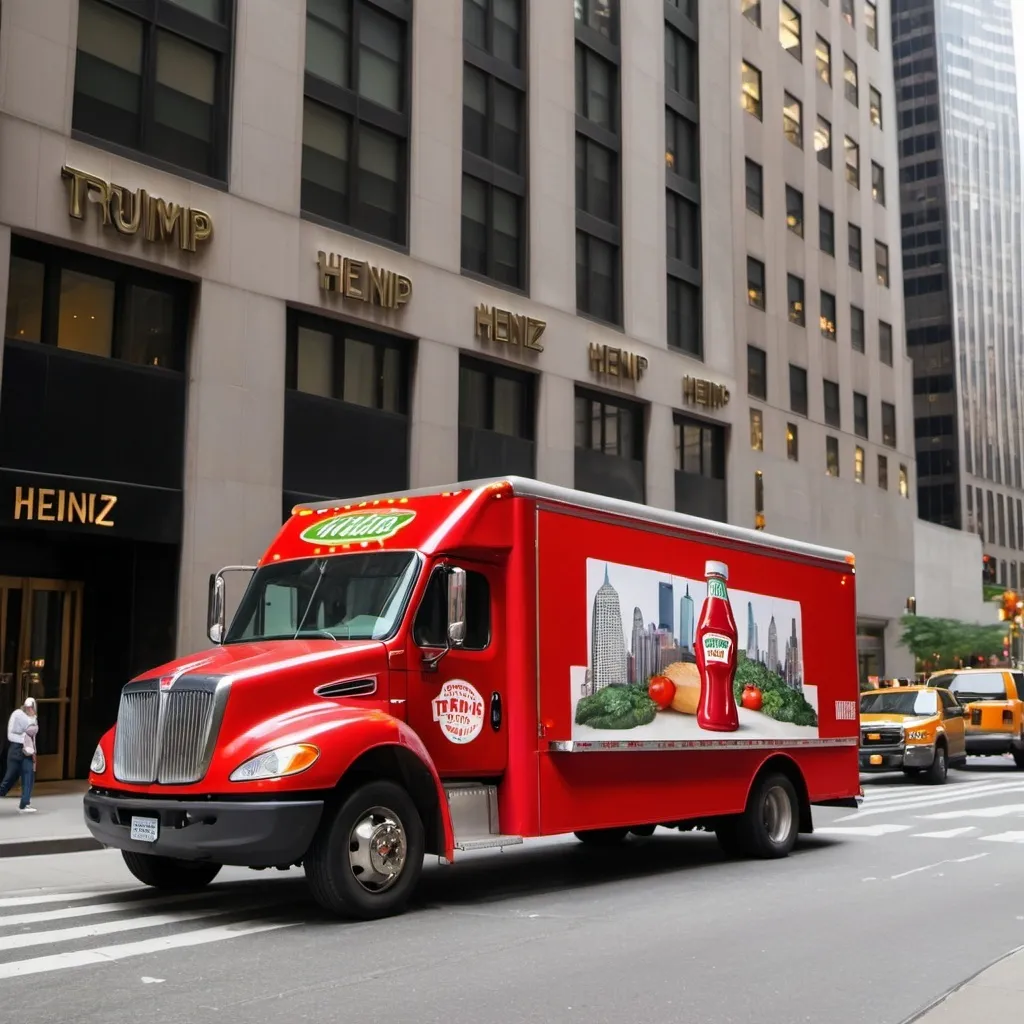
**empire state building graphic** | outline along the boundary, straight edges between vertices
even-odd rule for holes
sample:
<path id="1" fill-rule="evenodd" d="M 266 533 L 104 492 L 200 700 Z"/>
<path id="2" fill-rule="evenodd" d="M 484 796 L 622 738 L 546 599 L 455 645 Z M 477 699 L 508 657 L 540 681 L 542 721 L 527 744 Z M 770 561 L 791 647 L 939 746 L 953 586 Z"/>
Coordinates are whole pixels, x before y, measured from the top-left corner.
<path id="1" fill-rule="evenodd" d="M 627 659 L 619 596 L 609 581 L 608 568 L 606 564 L 603 584 L 597 591 L 593 600 L 591 647 L 591 684 L 593 693 L 607 686 L 621 686 L 627 683 Z"/>

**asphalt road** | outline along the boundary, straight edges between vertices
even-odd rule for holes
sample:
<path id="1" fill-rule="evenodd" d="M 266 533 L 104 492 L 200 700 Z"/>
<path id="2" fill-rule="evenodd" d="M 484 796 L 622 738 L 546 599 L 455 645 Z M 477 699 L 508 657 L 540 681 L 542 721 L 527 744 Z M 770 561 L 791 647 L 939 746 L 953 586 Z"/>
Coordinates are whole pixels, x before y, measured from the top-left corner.
<path id="1" fill-rule="evenodd" d="M 26 859 L 0 883 L 0 1019 L 25 1024 L 122 1024 L 282 1024 L 368 1020 L 448 1024 L 672 1021 L 676 1024 L 785 1024 L 824 1020 L 834 1024 L 896 1024 L 1024 940 L 1024 776 L 1007 761 L 988 760 L 952 775 L 946 787 L 930 787 L 887 776 L 865 778 L 866 802 L 860 812 L 816 808 L 817 834 L 780 862 L 728 862 L 712 836 L 663 832 L 615 851 L 586 850 L 571 838 L 532 842 L 502 853 L 479 853 L 452 867 L 428 866 L 414 908 L 401 918 L 364 925 L 327 920 L 308 900 L 301 874 L 227 872 L 201 898 L 158 898 L 134 884 L 112 851 Z"/>

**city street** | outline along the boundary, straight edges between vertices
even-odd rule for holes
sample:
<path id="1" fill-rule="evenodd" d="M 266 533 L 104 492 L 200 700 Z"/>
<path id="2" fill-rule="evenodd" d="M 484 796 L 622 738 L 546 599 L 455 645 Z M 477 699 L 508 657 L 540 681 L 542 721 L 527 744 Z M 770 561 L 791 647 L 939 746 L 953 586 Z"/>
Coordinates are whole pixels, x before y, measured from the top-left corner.
<path id="1" fill-rule="evenodd" d="M 866 802 L 859 812 L 816 808 L 817 833 L 781 862 L 726 862 L 712 836 L 662 832 L 613 852 L 585 849 L 572 838 L 538 841 L 501 854 L 476 853 L 452 868 L 429 865 L 414 908 L 401 918 L 363 925 L 329 921 L 308 900 L 301 873 L 227 871 L 200 897 L 162 897 L 133 884 L 116 851 L 8 859 L 0 883 L 0 1004 L 5 1019 L 25 1024 L 72 1020 L 79 1024 L 193 1024 L 348 1020 L 358 1017 L 451 1024 L 475 1022 L 648 1021 L 783 1024 L 815 1019 L 837 1024 L 896 1024 L 1024 941 L 1021 859 L 1024 852 L 1024 777 L 1008 759 L 988 759 L 952 774 L 944 788 L 910 784 L 893 775 L 865 778 Z"/>

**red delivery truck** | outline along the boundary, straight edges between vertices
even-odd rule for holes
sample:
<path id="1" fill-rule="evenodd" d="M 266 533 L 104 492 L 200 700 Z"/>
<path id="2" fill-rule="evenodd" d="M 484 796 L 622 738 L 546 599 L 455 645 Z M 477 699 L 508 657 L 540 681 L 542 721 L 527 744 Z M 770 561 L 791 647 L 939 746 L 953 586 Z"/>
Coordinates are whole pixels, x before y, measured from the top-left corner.
<path id="1" fill-rule="evenodd" d="M 401 911 L 420 875 L 426 853 L 451 864 L 462 851 L 518 845 L 524 838 L 574 833 L 581 842 L 605 847 L 661 828 L 714 831 L 727 855 L 782 858 L 812 826 L 811 805 L 860 805 L 854 556 L 720 523 L 525 479 L 507 478 L 296 508 L 256 567 L 228 567 L 210 578 L 209 631 L 214 648 L 143 673 L 123 687 L 116 725 L 102 737 L 92 761 L 83 814 L 98 841 L 119 850 L 139 881 L 165 890 L 207 885 L 223 866 L 303 867 L 316 901 L 335 913 L 371 919 Z M 229 626 L 225 620 L 225 573 L 243 568 L 252 574 Z"/>

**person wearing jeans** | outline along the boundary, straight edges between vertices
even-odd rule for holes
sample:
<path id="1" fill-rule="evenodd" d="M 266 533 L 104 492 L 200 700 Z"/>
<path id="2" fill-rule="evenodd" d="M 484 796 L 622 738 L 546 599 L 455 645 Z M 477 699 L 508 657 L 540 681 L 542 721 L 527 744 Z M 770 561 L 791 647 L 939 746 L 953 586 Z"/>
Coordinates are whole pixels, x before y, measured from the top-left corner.
<path id="1" fill-rule="evenodd" d="M 9 718 L 7 736 L 9 744 L 7 760 L 7 769 L 0 787 L 0 798 L 4 797 L 20 777 L 21 783 L 21 796 L 19 809 L 21 813 L 33 813 L 37 810 L 30 803 L 36 764 L 35 739 L 38 729 L 36 702 L 30 696 L 25 701 L 21 708 L 14 711 Z"/>

